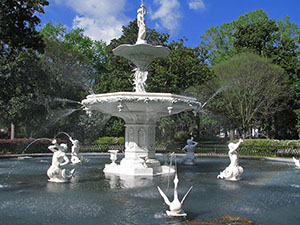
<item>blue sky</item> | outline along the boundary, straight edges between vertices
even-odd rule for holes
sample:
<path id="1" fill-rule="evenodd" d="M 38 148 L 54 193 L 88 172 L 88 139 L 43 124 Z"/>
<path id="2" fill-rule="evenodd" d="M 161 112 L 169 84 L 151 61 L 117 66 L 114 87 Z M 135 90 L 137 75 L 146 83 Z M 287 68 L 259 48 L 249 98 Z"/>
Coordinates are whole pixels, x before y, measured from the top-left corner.
<path id="1" fill-rule="evenodd" d="M 186 45 L 193 47 L 199 45 L 201 35 L 212 26 L 219 26 L 225 23 L 235 20 L 240 16 L 257 9 L 262 9 L 268 14 L 269 18 L 280 19 L 289 14 L 290 21 L 300 26 L 300 0 L 142 0 L 147 8 L 146 23 L 147 28 L 153 28 L 160 32 L 167 32 L 171 35 L 170 40 L 176 40 L 184 36 L 188 38 Z M 85 34 L 96 40 L 102 40 L 108 42 L 114 38 L 118 38 L 121 34 L 122 26 L 127 26 L 130 21 L 135 19 L 137 14 L 136 12 L 140 5 L 141 0 L 49 0 L 50 5 L 45 8 L 45 14 L 40 16 L 41 20 L 41 26 L 43 26 L 48 22 L 64 24 L 68 29 L 80 27 L 85 29 Z"/>

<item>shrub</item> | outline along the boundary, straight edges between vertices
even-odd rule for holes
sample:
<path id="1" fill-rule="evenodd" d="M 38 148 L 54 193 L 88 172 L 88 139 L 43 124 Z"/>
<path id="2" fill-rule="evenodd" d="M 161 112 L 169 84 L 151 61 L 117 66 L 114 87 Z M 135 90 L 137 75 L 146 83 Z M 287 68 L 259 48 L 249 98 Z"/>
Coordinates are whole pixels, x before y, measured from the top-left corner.
<path id="1" fill-rule="evenodd" d="M 244 155 L 266 156 L 279 156 L 278 149 L 281 149 L 300 148 L 300 140 L 282 140 L 262 139 L 249 139 L 247 140 L 246 140 L 240 145 L 239 154 Z"/>
<path id="2" fill-rule="evenodd" d="M 96 139 L 95 144 L 96 144 L 103 145 L 101 144 L 109 145 L 120 144 L 124 144 L 125 142 L 125 141 L 124 137 L 110 137 L 106 136 L 104 137 L 100 137 L 97 141 Z"/>
<path id="3" fill-rule="evenodd" d="M 38 139 L 30 138 L 17 138 L 13 139 L 0 139 L 0 154 L 21 154 L 27 146 L 33 142 Z M 49 143 L 50 145 L 50 141 L 48 140 L 42 139 L 44 140 L 39 140 L 30 146 L 25 153 L 47 152 L 49 151 L 48 148 Z"/>

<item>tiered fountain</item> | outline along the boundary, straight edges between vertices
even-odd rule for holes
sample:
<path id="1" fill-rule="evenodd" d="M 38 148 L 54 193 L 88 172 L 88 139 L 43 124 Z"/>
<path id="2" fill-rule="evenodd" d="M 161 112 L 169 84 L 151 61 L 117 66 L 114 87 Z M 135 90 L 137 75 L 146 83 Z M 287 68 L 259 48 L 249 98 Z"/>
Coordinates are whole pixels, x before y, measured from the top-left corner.
<path id="1" fill-rule="evenodd" d="M 185 111 L 197 111 L 202 105 L 194 98 L 166 93 L 152 93 L 146 92 L 147 67 L 154 58 L 168 56 L 169 50 L 162 46 L 154 46 L 146 43 L 146 28 L 144 18 L 146 11 L 145 6 L 142 4 L 138 11 L 137 21 L 139 28 L 138 38 L 136 44 L 132 45 L 127 44 L 121 45 L 114 49 L 113 53 L 118 56 L 122 56 L 132 61 L 136 67 L 134 76 L 135 92 L 121 92 L 102 94 L 89 95 L 82 103 L 87 111 L 97 110 L 103 113 L 122 118 L 125 122 L 126 126 L 125 137 L 125 155 L 119 165 L 114 162 L 105 166 L 104 171 L 106 173 L 133 175 L 155 175 L 169 173 L 175 173 L 174 169 L 168 166 L 162 166 L 159 161 L 155 159 L 155 131 L 156 123 L 158 119 Z M 110 153 L 115 155 L 115 152 Z"/>

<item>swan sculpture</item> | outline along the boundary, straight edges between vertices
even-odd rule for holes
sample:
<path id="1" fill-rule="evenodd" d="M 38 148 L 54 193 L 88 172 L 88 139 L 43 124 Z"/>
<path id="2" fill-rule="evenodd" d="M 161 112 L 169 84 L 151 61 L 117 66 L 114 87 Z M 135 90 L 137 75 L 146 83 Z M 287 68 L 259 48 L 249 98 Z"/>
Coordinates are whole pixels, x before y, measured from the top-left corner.
<path id="1" fill-rule="evenodd" d="M 298 160 L 294 157 L 293 156 L 293 160 L 297 168 L 300 168 L 300 160 Z"/>
<path id="2" fill-rule="evenodd" d="M 175 217 L 182 216 L 187 216 L 187 214 L 182 210 L 182 206 L 186 198 L 191 191 L 193 187 L 194 186 L 191 186 L 180 202 L 178 198 L 178 193 L 177 189 L 179 180 L 176 172 L 174 180 L 174 198 L 172 202 L 170 202 L 170 201 L 164 192 L 161 190 L 159 186 L 157 187 L 160 194 L 163 198 L 165 203 L 169 206 L 170 212 L 168 209 L 166 212 L 168 217 L 169 216 Z"/>
<path id="3" fill-rule="evenodd" d="M 220 173 L 217 177 L 217 178 L 222 179 L 235 181 L 239 180 L 244 170 L 240 165 L 239 167 L 239 156 L 237 152 L 237 150 L 243 141 L 241 138 L 237 143 L 230 143 L 228 146 L 229 150 L 228 153 L 230 160 L 230 165 L 227 167 L 226 167 L 224 171 L 220 172 Z"/>

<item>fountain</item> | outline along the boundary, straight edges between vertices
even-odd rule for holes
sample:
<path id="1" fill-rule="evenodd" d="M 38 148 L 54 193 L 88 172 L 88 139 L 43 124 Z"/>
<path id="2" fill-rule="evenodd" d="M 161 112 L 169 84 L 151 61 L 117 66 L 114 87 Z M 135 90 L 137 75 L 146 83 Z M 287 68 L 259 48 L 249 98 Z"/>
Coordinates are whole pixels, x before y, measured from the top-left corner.
<path id="1" fill-rule="evenodd" d="M 51 182 L 45 180 L 45 173 L 52 159 L 46 155 L 34 157 L 10 158 L 0 160 L 0 212 L 1 224 L 190 224 L 203 224 L 207 220 L 219 221 L 220 217 L 235 224 L 239 221 L 252 222 L 238 219 L 242 217 L 249 218 L 256 223 L 277 225 L 286 224 L 299 224 L 300 172 L 294 168 L 294 161 L 263 158 L 247 160 L 242 158 L 241 161 L 248 167 L 243 179 L 239 182 L 224 182 L 215 178 L 217 172 L 227 163 L 227 159 L 212 157 L 200 157 L 193 167 L 179 166 L 177 172 L 176 157 L 172 153 L 170 164 L 160 165 L 164 158 L 158 154 L 155 158 L 155 130 L 156 122 L 159 118 L 189 110 L 197 110 L 202 106 L 196 99 L 183 96 L 163 93 L 147 93 L 145 81 L 148 75 L 146 68 L 153 58 L 167 56 L 168 50 L 161 47 L 148 45 L 145 40 L 144 16 L 147 11 L 143 5 L 138 11 L 139 33 L 138 42 L 134 45 L 123 45 L 115 49 L 115 53 L 131 59 L 137 67 L 135 71 L 135 92 L 123 92 L 95 95 L 89 95 L 82 103 L 87 111 L 95 110 L 125 119 L 126 125 L 126 145 L 125 156 L 118 165 L 118 150 L 109 150 L 111 163 L 105 154 L 86 154 L 85 158 L 90 162 L 77 170 L 74 178 L 74 170 L 67 171 L 68 159 L 65 154 L 66 146 L 47 138 L 42 138 L 53 142 L 49 148 L 53 150 L 52 164 L 47 173 Z M 231 163 L 218 177 L 223 179 L 238 180 L 244 170 L 239 165 L 237 150 L 242 139 L 237 144 L 229 143 L 229 153 Z M 66 133 L 61 132 L 68 136 L 72 144 L 71 162 L 76 165 L 82 161 L 83 157 L 79 155 L 80 144 Z M 174 172 L 174 200 L 171 202 L 159 186 L 168 185 L 166 177 L 172 177 Z M 185 208 L 189 213 L 183 212 L 182 205 L 192 189 L 191 185 L 198 188 L 193 188 L 193 201 L 185 202 Z M 166 217 L 161 211 L 161 195 L 169 208 L 166 214 L 175 218 Z M 181 180 L 181 188 L 188 191 L 180 202 L 177 195 L 184 195 L 178 188 L 178 175 Z M 191 137 L 185 149 L 193 150 L 196 144 Z M 184 157 L 179 156 L 178 161 L 183 161 Z M 171 166 L 174 158 L 176 167 Z M 34 140 L 23 152 L 31 145 L 38 140 Z M 161 173 L 163 176 L 153 176 Z M 158 186 L 159 193 L 154 187 Z M 103 169 L 104 173 L 98 173 Z"/>
<path id="2" fill-rule="evenodd" d="M 150 176 L 176 172 L 167 166 L 161 165 L 159 161 L 155 159 L 155 131 L 156 123 L 158 119 L 185 111 L 198 111 L 201 105 L 195 98 L 167 93 L 152 93 L 146 92 L 147 67 L 154 58 L 168 56 L 169 50 L 162 46 L 154 46 L 147 44 L 145 39 L 146 31 L 144 16 L 146 12 L 145 6 L 142 4 L 138 12 L 138 20 L 139 32 L 137 41 L 135 45 L 123 44 L 113 50 L 114 55 L 125 57 L 134 63 L 136 67 L 134 76 L 135 92 L 121 92 L 89 95 L 81 102 L 87 112 L 95 110 L 105 114 L 122 118 L 125 122 L 125 155 L 119 165 L 109 165 L 104 168 L 105 173 L 132 175 L 148 175 Z"/>

